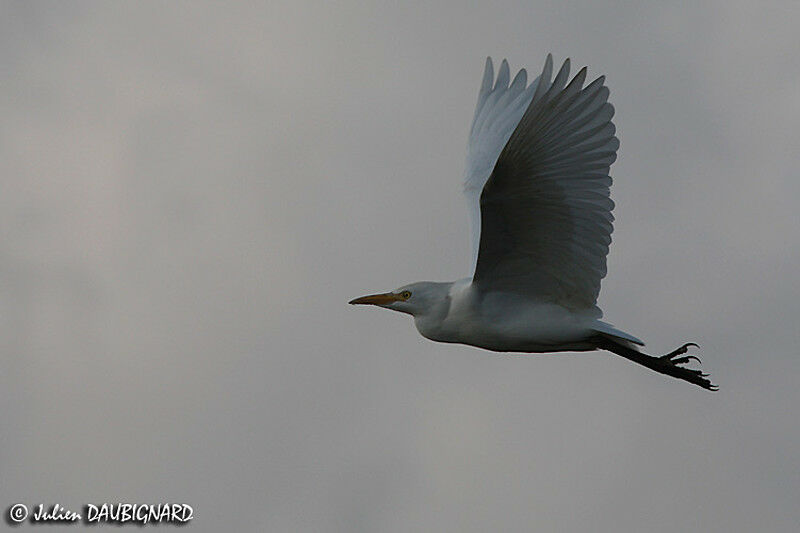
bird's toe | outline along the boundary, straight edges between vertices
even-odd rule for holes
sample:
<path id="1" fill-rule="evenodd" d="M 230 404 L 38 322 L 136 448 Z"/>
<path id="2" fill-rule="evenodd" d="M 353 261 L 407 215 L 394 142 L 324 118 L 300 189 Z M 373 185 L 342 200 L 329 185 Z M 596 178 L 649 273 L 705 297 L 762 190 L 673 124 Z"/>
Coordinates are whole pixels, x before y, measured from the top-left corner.
<path id="1" fill-rule="evenodd" d="M 685 344 L 671 352 L 665 355 L 661 356 L 661 359 L 671 360 L 675 357 L 685 354 L 688 350 L 689 347 L 694 347 L 699 348 L 699 345 L 693 342 L 690 342 Z M 690 355 L 690 358 L 694 358 L 700 361 L 696 357 Z M 688 362 L 688 358 L 687 360 L 682 362 Z M 682 361 L 684 358 L 681 358 Z"/>
<path id="2" fill-rule="evenodd" d="M 687 363 L 692 360 L 696 361 L 698 364 L 702 364 L 702 362 L 698 357 L 693 355 L 689 355 L 689 356 L 682 357 L 675 359 L 671 359 L 671 362 L 676 365 L 679 365 Z"/>

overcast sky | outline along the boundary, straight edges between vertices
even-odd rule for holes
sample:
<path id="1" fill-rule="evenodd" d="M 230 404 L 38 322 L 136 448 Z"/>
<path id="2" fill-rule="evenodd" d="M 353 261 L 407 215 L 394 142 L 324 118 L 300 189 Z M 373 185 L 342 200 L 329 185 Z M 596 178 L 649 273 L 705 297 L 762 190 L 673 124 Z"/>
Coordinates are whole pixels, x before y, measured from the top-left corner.
<path id="1" fill-rule="evenodd" d="M 0 343 L 0 505 L 58 503 L 77 509 L 85 503 L 180 501 L 194 506 L 193 531 L 429 531 L 790 532 L 800 523 L 800 354 L 800 141 L 800 5 L 796 2 L 611 3 L 588 1 L 449 3 L 357 3 L 3 2 L 0 17 Z M 607 320 L 645 340 L 652 354 L 695 340 L 720 392 L 713 394 L 604 353 L 510 356 L 424 340 L 406 315 L 346 305 L 350 298 L 420 280 L 451 280 L 469 274 L 467 220 L 460 189 L 467 135 L 486 55 L 536 74 L 548 53 L 607 76 L 621 148 L 613 170 L 616 225 L 600 302 Z"/>

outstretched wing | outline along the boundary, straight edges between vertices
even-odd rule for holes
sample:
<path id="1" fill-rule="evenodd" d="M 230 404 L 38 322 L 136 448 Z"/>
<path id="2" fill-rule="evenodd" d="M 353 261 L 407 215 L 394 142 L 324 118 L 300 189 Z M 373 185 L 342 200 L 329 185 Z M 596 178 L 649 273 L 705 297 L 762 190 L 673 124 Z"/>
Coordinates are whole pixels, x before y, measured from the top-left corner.
<path id="1" fill-rule="evenodd" d="M 492 59 L 487 56 L 485 68 L 469 137 L 464 184 L 464 190 L 469 211 L 472 249 L 472 261 L 470 272 L 474 272 L 477 261 L 481 227 L 481 219 L 479 201 L 481 193 L 503 148 L 519 122 L 529 104 L 538 83 L 538 77 L 527 87 L 527 74 L 524 68 L 519 71 L 510 85 L 509 67 L 505 58 L 502 62 L 495 81 Z"/>
<path id="2" fill-rule="evenodd" d="M 510 292 L 532 299 L 557 303 L 573 310 L 589 310 L 601 315 L 596 305 L 601 279 L 606 275 L 606 258 L 611 240 L 614 204 L 609 197 L 610 178 L 609 171 L 619 145 L 612 119 L 615 110 L 607 101 L 609 93 L 602 76 L 585 87 L 586 68 L 581 69 L 568 85 L 569 63 L 567 59 L 551 84 L 552 58 L 548 55 L 545 66 L 528 104 L 504 146 L 479 197 L 481 232 L 473 282 L 480 290 Z M 496 89 L 487 96 L 484 106 L 490 101 Z M 518 90 L 523 96 L 531 88 Z M 498 83 L 504 73 L 501 66 Z"/>

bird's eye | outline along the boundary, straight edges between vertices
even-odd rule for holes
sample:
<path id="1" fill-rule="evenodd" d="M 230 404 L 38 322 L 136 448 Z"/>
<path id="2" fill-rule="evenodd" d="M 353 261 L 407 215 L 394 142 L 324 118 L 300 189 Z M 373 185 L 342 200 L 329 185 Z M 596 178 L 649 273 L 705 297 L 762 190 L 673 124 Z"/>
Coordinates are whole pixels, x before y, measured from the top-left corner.
<path id="1" fill-rule="evenodd" d="M 404 291 L 400 293 L 401 298 L 405 299 L 403 300 L 408 300 L 411 296 L 411 292 L 409 291 Z"/>

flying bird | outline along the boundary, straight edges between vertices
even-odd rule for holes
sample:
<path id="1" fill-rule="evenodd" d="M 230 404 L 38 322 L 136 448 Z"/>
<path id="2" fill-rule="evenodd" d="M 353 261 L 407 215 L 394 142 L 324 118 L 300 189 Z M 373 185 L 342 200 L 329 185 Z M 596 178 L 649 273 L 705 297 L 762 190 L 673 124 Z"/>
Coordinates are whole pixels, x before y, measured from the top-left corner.
<path id="1" fill-rule="evenodd" d="M 660 373 L 679 378 L 709 390 L 718 390 L 703 372 L 685 366 L 698 357 L 686 354 L 695 343 L 686 344 L 663 356 L 649 356 L 638 350 L 643 341 L 603 321 L 597 302 L 601 280 L 607 273 L 606 261 L 613 228 L 610 167 L 615 160 L 619 144 L 612 119 L 614 112 L 603 75 L 585 86 L 586 66 L 569 81 L 570 60 L 566 60 L 552 81 L 553 58 L 548 53 L 542 73 L 528 85 L 526 69 L 520 70 L 511 82 L 507 60 L 503 60 L 495 79 L 492 59 L 487 58 L 469 137 L 464 186 L 469 211 L 472 242 L 472 277 L 452 282 L 416 282 L 392 291 L 353 299 L 349 304 L 370 304 L 412 315 L 419 334 L 434 341 L 470 345 L 497 352 L 545 353 L 550 352 L 607 350 Z"/>

